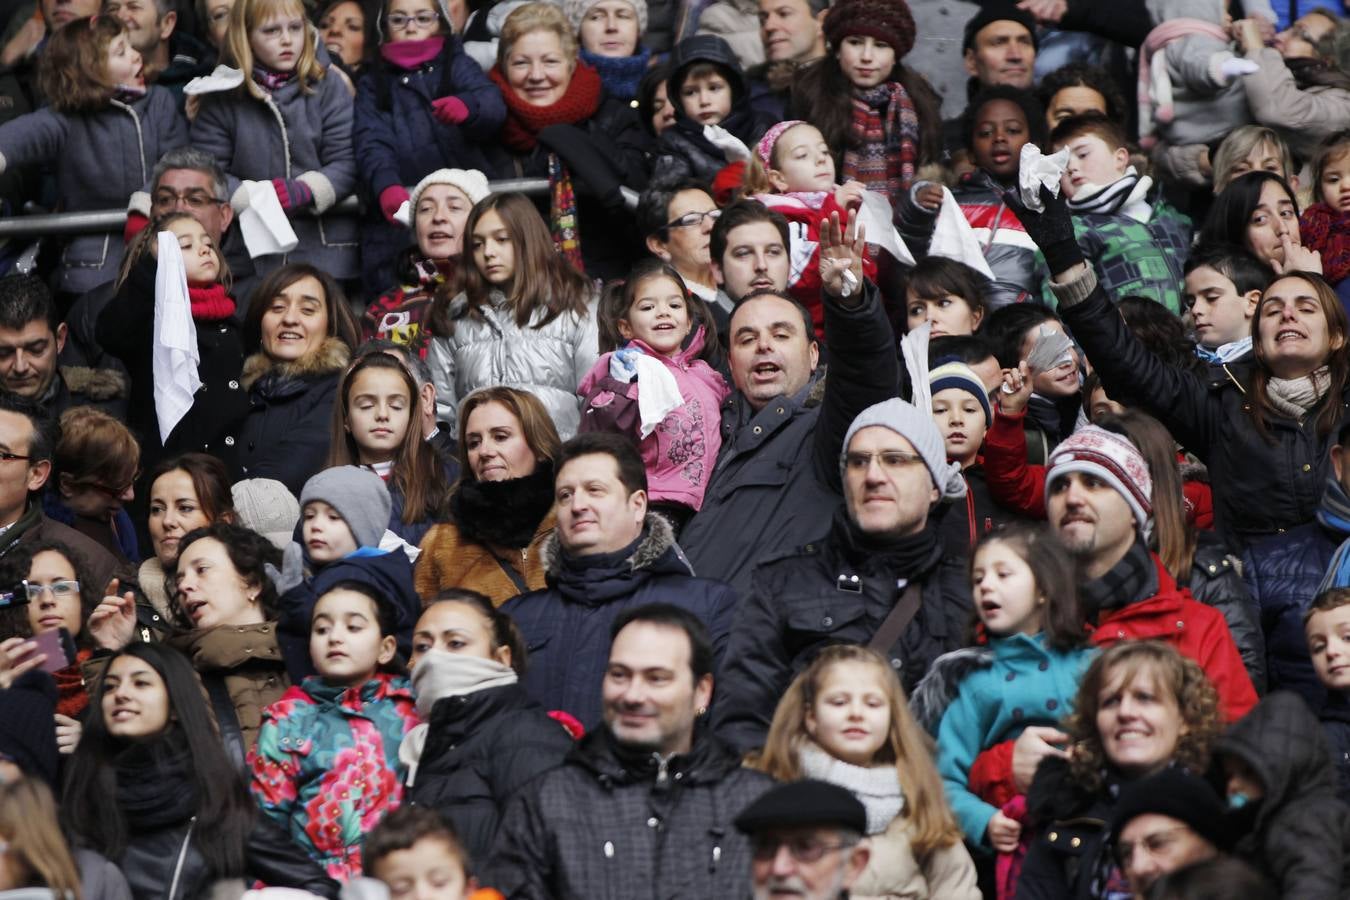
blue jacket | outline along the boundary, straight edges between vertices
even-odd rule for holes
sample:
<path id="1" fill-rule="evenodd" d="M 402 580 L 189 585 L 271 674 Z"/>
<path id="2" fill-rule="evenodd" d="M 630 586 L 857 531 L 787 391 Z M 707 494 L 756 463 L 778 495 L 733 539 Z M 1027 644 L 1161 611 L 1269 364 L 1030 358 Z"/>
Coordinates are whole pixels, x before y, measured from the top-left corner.
<path id="1" fill-rule="evenodd" d="M 1313 670 L 1306 642 L 1302 617 L 1315 595 L 1333 555 L 1340 543 L 1350 536 L 1350 523 L 1344 523 L 1343 530 L 1334 526 L 1335 521 L 1318 512 L 1318 520 L 1263 539 L 1250 545 L 1243 555 L 1243 576 L 1259 606 L 1266 646 L 1268 686 L 1271 691 L 1282 689 L 1295 691 L 1306 699 L 1315 710 L 1321 705 L 1326 693 Z"/>
<path id="2" fill-rule="evenodd" d="M 381 58 L 373 61 L 357 83 L 353 138 L 362 184 L 369 192 L 372 202 L 362 228 L 362 270 L 368 287 L 379 292 L 393 285 L 393 259 L 398 251 L 413 241 L 409 229 L 389 224 L 378 209 L 378 198 L 385 189 L 398 184 L 410 189 L 428 174 L 440 168 L 476 169 L 489 174 L 490 167 L 481 145 L 494 141 L 505 118 L 505 104 L 498 89 L 463 50 L 459 38 L 447 35 L 444 48 L 436 58 L 414 70 L 404 70 Z M 431 102 L 453 94 L 465 103 L 469 118 L 457 125 L 447 125 L 434 118 Z"/>
<path id="3" fill-rule="evenodd" d="M 188 145 L 188 129 L 171 92 L 152 85 L 145 96 L 128 104 L 115 100 L 104 110 L 86 114 L 64 114 L 45 108 L 0 125 L 0 171 L 39 162 L 53 164 L 56 174 L 57 192 L 63 212 L 87 211 L 125 208 L 132 194 L 142 189 L 149 180 L 154 165 L 165 152 Z M 124 247 L 120 234 L 99 233 L 74 236 L 66 245 L 61 256 L 57 287 L 63 291 L 81 294 L 115 278 Z"/>
<path id="4" fill-rule="evenodd" d="M 1004 741 L 1016 739 L 1028 725 L 1054 726 L 1070 712 L 1080 679 L 1097 651 L 1092 647 L 1083 647 L 1065 651 L 1048 647 L 1043 633 L 1033 636 L 1019 634 L 989 642 L 994 655 L 991 663 L 964 676 L 937 729 L 937 764 L 944 781 L 947 799 L 971 844 L 984 844 L 988 821 L 997 810 L 968 790 L 969 771 L 979 753 Z"/>
<path id="5" fill-rule="evenodd" d="M 611 625 L 620 614 L 635 607 L 656 602 L 671 603 L 694 612 L 707 627 L 713 645 L 715 669 L 720 663 L 733 620 L 736 596 L 732 588 L 722 582 L 695 577 L 666 520 L 649 513 L 643 533 L 635 542 L 617 553 L 575 558 L 562 551 L 555 532 L 542 549 L 548 587 L 515 597 L 500 608 L 514 620 L 526 642 L 530 664 L 523 684 L 528 695 L 547 710 L 563 710 L 575 716 L 589 731 L 601 721 L 601 687 L 608 659 Z"/>

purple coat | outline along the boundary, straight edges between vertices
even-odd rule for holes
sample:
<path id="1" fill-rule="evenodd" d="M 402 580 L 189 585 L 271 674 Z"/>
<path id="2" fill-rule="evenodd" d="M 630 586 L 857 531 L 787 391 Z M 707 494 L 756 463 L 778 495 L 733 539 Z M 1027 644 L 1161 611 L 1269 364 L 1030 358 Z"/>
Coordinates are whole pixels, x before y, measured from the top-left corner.
<path id="1" fill-rule="evenodd" d="M 680 503 L 698 511 L 721 447 L 720 408 L 731 392 L 722 376 L 697 356 L 704 346 L 704 330 L 702 325 L 689 344 L 672 358 L 657 353 L 636 338 L 626 345 L 665 363 L 686 403 L 669 413 L 650 435 L 639 440 L 638 381 L 625 382 L 610 376 L 611 352 L 601 356 L 577 388 L 584 401 L 580 431 L 610 431 L 629 435 L 637 441 L 648 477 L 650 500 Z"/>

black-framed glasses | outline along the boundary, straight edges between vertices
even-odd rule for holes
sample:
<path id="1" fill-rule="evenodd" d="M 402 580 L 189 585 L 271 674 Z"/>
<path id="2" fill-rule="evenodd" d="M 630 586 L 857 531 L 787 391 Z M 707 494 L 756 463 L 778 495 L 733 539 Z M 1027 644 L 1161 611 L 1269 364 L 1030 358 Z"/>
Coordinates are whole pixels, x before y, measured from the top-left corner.
<path id="1" fill-rule="evenodd" d="M 686 227 L 700 226 L 706 218 L 715 221 L 721 214 L 721 210 L 717 208 L 702 212 L 689 212 L 669 222 L 664 226 L 665 228 Z"/>
<path id="2" fill-rule="evenodd" d="M 26 580 L 22 581 L 21 585 L 26 595 L 28 602 L 33 603 L 39 602 L 43 593 L 49 591 L 54 599 L 61 600 L 78 597 L 80 593 L 80 584 L 77 580 L 70 579 L 54 581 L 49 585 L 31 583 Z"/>
<path id="3" fill-rule="evenodd" d="M 752 855 L 755 860 L 766 861 L 774 858 L 781 847 L 786 847 L 793 859 L 800 863 L 811 863 L 819 861 L 828 853 L 847 849 L 855 845 L 849 842 L 827 843 L 809 835 L 790 837 L 761 836 L 754 839 L 752 846 Z"/>
<path id="4" fill-rule="evenodd" d="M 391 29 L 402 30 L 414 23 L 421 27 L 429 27 L 438 23 L 438 15 L 431 11 L 422 11 L 414 15 L 409 15 L 401 13 L 391 13 L 386 19 Z"/>
<path id="5" fill-rule="evenodd" d="M 200 210 L 212 205 L 223 205 L 226 201 L 212 196 L 206 189 L 197 188 L 180 192 L 169 188 L 160 188 L 153 194 L 153 204 L 157 207 L 168 207 L 177 206 L 180 202 L 191 209 Z"/>

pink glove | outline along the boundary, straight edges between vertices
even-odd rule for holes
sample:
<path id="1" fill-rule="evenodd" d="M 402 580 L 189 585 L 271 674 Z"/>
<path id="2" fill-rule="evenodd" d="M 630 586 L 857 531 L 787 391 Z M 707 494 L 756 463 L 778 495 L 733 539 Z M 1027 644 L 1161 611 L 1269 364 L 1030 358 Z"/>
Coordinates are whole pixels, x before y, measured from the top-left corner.
<path id="1" fill-rule="evenodd" d="M 395 219 L 395 214 L 405 201 L 410 200 L 410 195 L 402 185 L 395 184 L 384 189 L 379 196 L 379 202 L 380 208 L 386 219 L 392 224 L 399 225 L 404 224 Z"/>
<path id="2" fill-rule="evenodd" d="M 433 114 L 437 120 L 447 125 L 456 125 L 465 121 L 469 116 L 469 111 L 465 103 L 456 96 L 448 96 L 432 101 Z"/>

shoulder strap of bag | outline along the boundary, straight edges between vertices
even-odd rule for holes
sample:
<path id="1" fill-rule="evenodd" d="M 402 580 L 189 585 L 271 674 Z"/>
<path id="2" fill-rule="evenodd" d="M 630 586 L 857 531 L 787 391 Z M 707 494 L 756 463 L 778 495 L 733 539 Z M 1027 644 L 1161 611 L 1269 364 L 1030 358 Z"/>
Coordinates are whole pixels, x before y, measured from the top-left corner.
<path id="1" fill-rule="evenodd" d="M 490 546 L 485 543 L 483 545 L 505 573 L 511 580 L 521 594 L 528 593 L 530 589 L 523 575 L 508 561 L 499 554 Z"/>
<path id="2" fill-rule="evenodd" d="M 905 588 L 900 598 L 867 644 L 868 648 L 883 654 L 889 651 L 899 639 L 919 610 L 921 599 L 921 586 L 916 582 L 911 581 Z"/>
<path id="3" fill-rule="evenodd" d="M 207 675 L 201 678 L 207 692 L 220 734 L 228 756 L 239 771 L 246 771 L 246 751 L 241 728 L 235 708 L 224 679 L 215 675 Z"/>

